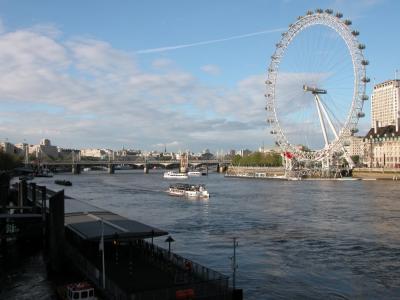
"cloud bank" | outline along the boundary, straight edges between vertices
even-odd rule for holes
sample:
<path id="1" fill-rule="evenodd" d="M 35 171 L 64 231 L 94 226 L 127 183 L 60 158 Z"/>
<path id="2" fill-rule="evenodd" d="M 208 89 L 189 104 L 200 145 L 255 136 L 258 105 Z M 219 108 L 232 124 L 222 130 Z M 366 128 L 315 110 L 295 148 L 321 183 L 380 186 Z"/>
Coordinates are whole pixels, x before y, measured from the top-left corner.
<path id="1" fill-rule="evenodd" d="M 153 60 L 151 71 L 145 71 L 138 67 L 138 56 L 115 48 L 105 41 L 77 37 L 65 39 L 57 28 L 47 25 L 10 32 L 0 32 L 0 136 L 14 142 L 27 141 L 34 144 L 44 137 L 50 138 L 54 144 L 71 147 L 103 147 L 118 148 L 123 146 L 150 149 L 166 144 L 172 146 L 171 150 L 188 149 L 198 151 L 204 148 L 227 150 L 231 148 L 254 147 L 269 139 L 265 129 L 264 94 L 264 74 L 245 78 L 231 88 L 206 85 L 193 75 L 177 66 L 170 68 L 175 62 L 165 59 Z M 264 31 L 235 37 L 198 43 L 197 45 L 268 33 Z M 216 75 L 221 71 L 218 66 L 206 65 L 202 71 Z"/>

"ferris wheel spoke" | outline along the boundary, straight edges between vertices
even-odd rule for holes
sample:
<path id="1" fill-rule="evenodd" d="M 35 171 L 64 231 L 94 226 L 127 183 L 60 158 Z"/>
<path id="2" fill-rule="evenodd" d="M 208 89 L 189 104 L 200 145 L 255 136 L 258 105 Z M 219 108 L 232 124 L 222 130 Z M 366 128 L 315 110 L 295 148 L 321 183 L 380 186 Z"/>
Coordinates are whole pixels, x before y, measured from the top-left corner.
<path id="1" fill-rule="evenodd" d="M 322 130 L 325 143 L 325 147 L 327 147 L 329 144 L 327 133 L 325 125 L 321 111 L 321 107 L 317 95 L 315 98 L 315 102 L 319 118 L 321 127 Z"/>

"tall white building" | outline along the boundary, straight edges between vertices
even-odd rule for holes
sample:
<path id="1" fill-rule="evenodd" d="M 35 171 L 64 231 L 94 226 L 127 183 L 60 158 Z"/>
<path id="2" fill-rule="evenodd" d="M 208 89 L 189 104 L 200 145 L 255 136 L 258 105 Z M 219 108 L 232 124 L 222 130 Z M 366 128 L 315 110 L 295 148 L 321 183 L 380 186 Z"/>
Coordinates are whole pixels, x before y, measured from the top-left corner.
<path id="1" fill-rule="evenodd" d="M 372 125 L 371 127 L 376 129 L 380 127 L 385 127 L 391 125 L 395 125 L 398 130 L 398 124 L 400 116 L 400 104 L 399 106 L 400 98 L 400 80 L 390 80 L 374 85 L 373 93 L 371 99 L 371 117 Z"/>
<path id="2" fill-rule="evenodd" d="M 400 80 L 395 79 L 386 81 L 375 85 L 371 99 L 371 115 L 372 127 L 364 139 L 364 162 L 370 167 L 400 168 L 400 132 L 399 128 L 400 114 Z"/>
<path id="3" fill-rule="evenodd" d="M 38 157 L 44 158 L 45 156 L 49 156 L 53 158 L 57 158 L 58 156 L 58 150 L 56 146 L 51 145 L 51 143 L 49 139 L 42 139 L 38 145 L 33 145 L 29 146 L 29 154 L 34 154 Z"/>
<path id="4" fill-rule="evenodd" d="M 80 152 L 81 157 L 91 157 L 95 158 L 106 159 L 111 151 L 108 152 L 108 151 L 104 149 L 89 148 L 87 149 L 81 149 Z"/>
<path id="5" fill-rule="evenodd" d="M 11 143 L 4 141 L 5 142 L 0 142 L 0 152 L 3 152 L 9 154 L 13 154 L 15 153 L 14 149 L 14 145 Z"/>

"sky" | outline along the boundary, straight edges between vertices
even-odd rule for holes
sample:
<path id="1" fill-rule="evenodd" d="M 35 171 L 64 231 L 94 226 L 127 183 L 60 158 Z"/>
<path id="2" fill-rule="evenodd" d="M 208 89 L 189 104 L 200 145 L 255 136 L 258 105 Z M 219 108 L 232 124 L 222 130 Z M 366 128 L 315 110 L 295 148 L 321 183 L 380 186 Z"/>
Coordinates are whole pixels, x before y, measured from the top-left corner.
<path id="1" fill-rule="evenodd" d="M 54 145 L 69 148 L 108 148 L 113 149 L 130 148 L 148 150 L 190 151 L 197 152 L 207 148 L 214 152 L 248 148 L 254 150 L 263 145 L 273 145 L 274 141 L 266 122 L 265 101 L 265 82 L 270 58 L 284 31 L 308 10 L 332 8 L 353 21 L 352 27 L 360 32 L 359 40 L 366 45 L 365 56 L 370 62 L 367 71 L 371 84 L 394 78 L 396 69 L 400 69 L 398 13 L 400 9 L 400 1 L 391 0 L 267 1 L 263 0 L 243 1 L 187 1 L 182 0 L 158 1 L 77 1 L 24 1 L 0 0 L 0 141 L 37 143 L 43 138 L 49 138 Z M 368 131 L 370 103 L 363 108 L 367 115 L 360 123 L 360 133 Z"/>

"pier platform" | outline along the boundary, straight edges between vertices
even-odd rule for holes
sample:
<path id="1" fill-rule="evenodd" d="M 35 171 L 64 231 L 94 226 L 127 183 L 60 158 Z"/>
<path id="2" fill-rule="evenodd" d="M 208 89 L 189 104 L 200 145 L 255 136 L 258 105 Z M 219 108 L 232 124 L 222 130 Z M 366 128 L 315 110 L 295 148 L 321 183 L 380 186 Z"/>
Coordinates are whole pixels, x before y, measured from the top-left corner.
<path id="1" fill-rule="evenodd" d="M 18 183 L 14 187 L 19 190 L 18 202 L 23 205 L 26 215 L 25 220 L 42 221 L 44 237 L 50 263 L 56 268 L 55 272 L 62 273 L 64 267 L 72 267 L 80 273 L 85 279 L 90 281 L 106 299 L 134 300 L 161 299 L 226 299 L 232 299 L 232 291 L 229 287 L 229 277 L 154 244 L 153 239 L 168 235 L 167 231 L 130 219 L 92 205 L 84 201 L 65 196 L 63 191 L 57 193 L 43 187 Z M 23 212 L 16 207 L 12 208 L 14 213 L 4 214 L 3 219 L 21 224 Z M 104 264 L 102 257 L 102 251 L 104 251 Z"/>

